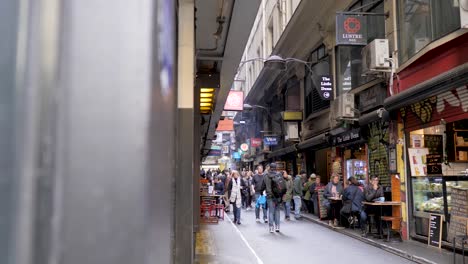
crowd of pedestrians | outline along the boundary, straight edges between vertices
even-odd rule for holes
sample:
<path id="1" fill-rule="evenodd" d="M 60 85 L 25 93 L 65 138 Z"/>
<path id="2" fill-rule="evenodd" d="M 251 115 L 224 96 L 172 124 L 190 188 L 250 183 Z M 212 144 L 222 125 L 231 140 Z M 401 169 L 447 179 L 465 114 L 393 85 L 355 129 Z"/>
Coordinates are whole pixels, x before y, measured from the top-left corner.
<path id="1" fill-rule="evenodd" d="M 285 170 L 278 171 L 276 163 L 271 163 L 264 168 L 260 164 L 255 171 L 247 170 L 240 171 L 230 170 L 201 171 L 201 176 L 211 182 L 215 193 L 222 196 L 226 212 L 233 208 L 234 223 L 240 225 L 242 208 L 247 211 L 255 208 L 255 221 L 260 223 L 262 219 L 269 227 L 269 233 L 280 232 L 280 208 L 284 208 L 285 220 L 290 221 L 292 213 L 297 221 L 302 218 L 301 212 L 313 213 L 318 214 L 319 210 L 318 190 L 323 189 L 323 196 L 326 200 L 321 203 L 326 207 L 330 226 L 337 227 L 341 225 L 341 219 L 345 219 L 346 225 L 354 225 L 358 223 L 364 236 L 367 229 L 367 215 L 376 213 L 373 207 L 367 208 L 363 207 L 363 201 L 383 201 L 384 193 L 377 177 L 371 177 L 368 185 L 364 187 L 356 178 L 350 176 L 346 189 L 340 179 L 340 175 L 334 174 L 330 177 L 330 181 L 325 187 L 322 183 L 321 176 L 313 173 L 309 176 L 303 171 L 294 177 L 290 175 Z"/>

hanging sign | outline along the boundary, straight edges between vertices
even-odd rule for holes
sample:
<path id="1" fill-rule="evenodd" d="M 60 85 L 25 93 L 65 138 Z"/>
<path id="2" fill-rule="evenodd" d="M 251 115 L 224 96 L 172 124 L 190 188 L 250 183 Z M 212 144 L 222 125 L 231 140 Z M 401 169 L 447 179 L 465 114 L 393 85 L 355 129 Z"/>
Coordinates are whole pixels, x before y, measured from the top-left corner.
<path id="1" fill-rule="evenodd" d="M 319 93 L 322 99 L 325 100 L 332 100 L 333 98 L 333 84 L 332 77 L 328 75 L 322 75 L 324 76 L 320 76 L 320 89 Z"/>
<path id="2" fill-rule="evenodd" d="M 240 148 L 243 152 L 247 152 L 249 148 L 248 144 L 244 143 L 242 144 L 241 144 Z"/>
<path id="3" fill-rule="evenodd" d="M 278 145 L 278 137 L 274 136 L 265 136 L 263 140 L 264 141 L 264 145 L 267 146 L 274 146 Z"/>
<path id="4" fill-rule="evenodd" d="M 262 142 L 261 138 L 251 138 L 251 147 L 256 148 L 256 147 L 260 147 L 262 143 Z"/>
<path id="5" fill-rule="evenodd" d="M 350 15 L 340 14 L 336 14 L 336 45 L 367 45 L 367 20 L 365 16 Z"/>

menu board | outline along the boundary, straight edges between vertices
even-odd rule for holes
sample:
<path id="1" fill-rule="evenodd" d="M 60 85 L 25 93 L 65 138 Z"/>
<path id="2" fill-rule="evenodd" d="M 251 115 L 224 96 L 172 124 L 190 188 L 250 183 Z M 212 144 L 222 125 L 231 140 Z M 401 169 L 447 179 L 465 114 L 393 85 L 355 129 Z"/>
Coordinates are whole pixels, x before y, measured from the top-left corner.
<path id="1" fill-rule="evenodd" d="M 321 219 L 327 218 L 327 207 L 324 205 L 329 201 L 323 196 L 325 189 L 326 188 L 319 188 L 318 190 L 317 188 L 318 196 L 319 216 L 320 220 Z"/>
<path id="2" fill-rule="evenodd" d="M 428 134 L 424 135 L 424 147 L 428 149 L 429 149 L 429 154 L 438 154 L 442 155 L 443 153 L 443 136 L 441 135 L 426 135 Z"/>
<path id="3" fill-rule="evenodd" d="M 275 162 L 277 166 L 276 170 L 277 168 L 277 171 L 285 170 L 286 168 L 286 163 L 283 161 L 277 161 Z"/>
<path id="4" fill-rule="evenodd" d="M 467 204 L 468 196 L 468 189 L 460 188 L 456 187 L 452 187 L 451 200 L 451 214 L 449 227 L 448 234 L 448 240 L 453 241 L 454 236 L 467 235 L 468 210 L 468 202 Z M 457 246 L 461 246 L 460 242 L 461 241 L 457 240 Z"/>
<path id="5" fill-rule="evenodd" d="M 426 159 L 429 152 L 428 148 L 408 148 L 408 152 L 410 160 L 408 161 L 410 162 L 411 174 L 413 176 L 426 176 L 427 174 L 427 170 Z"/>
<path id="6" fill-rule="evenodd" d="M 430 214 L 429 225 L 429 230 L 428 243 L 429 245 L 441 248 L 442 230 L 442 215 L 436 214 Z"/>

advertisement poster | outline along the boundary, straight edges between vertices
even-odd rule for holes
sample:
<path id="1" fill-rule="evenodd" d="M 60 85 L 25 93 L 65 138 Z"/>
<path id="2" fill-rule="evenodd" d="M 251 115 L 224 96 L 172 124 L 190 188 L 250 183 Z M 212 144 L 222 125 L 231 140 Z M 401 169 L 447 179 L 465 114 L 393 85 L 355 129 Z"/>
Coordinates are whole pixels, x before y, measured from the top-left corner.
<path id="1" fill-rule="evenodd" d="M 408 150 L 411 173 L 412 176 L 426 176 L 427 174 L 427 156 L 429 153 L 429 149 L 427 148 L 409 148 Z"/>

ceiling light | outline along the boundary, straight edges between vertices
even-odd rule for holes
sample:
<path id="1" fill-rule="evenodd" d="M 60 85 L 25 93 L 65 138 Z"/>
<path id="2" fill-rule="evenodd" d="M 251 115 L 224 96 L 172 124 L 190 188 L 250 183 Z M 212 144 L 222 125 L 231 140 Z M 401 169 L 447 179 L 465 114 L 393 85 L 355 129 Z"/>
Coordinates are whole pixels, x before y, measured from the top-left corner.
<path id="1" fill-rule="evenodd" d="M 200 91 L 202 93 L 210 93 L 214 92 L 214 88 L 201 88 Z"/>
<path id="2" fill-rule="evenodd" d="M 212 98 L 202 98 L 201 97 L 200 102 L 208 102 L 210 103 L 214 100 Z"/>
<path id="3" fill-rule="evenodd" d="M 200 98 L 212 98 L 213 97 L 213 93 L 201 93 L 200 96 Z"/>
<path id="4" fill-rule="evenodd" d="M 212 105 L 212 103 L 200 103 L 200 106 L 203 107 L 211 107 Z"/>

